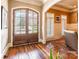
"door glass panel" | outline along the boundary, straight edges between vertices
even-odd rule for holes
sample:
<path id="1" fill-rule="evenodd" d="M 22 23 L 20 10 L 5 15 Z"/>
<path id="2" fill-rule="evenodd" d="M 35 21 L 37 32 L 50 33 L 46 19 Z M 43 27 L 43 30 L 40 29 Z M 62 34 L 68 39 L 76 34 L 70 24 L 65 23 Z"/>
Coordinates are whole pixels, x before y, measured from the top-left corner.
<path id="1" fill-rule="evenodd" d="M 29 11 L 29 18 L 28 16 L 29 21 L 29 25 L 28 25 L 29 27 L 28 30 L 29 28 L 28 33 L 37 33 L 37 13 L 36 13 L 33 11 Z"/>
<path id="2" fill-rule="evenodd" d="M 26 31 L 25 23 L 26 17 L 26 10 L 16 10 L 15 13 L 15 17 L 14 24 L 15 34 L 24 34 Z"/>
<path id="3" fill-rule="evenodd" d="M 15 28 L 15 32 L 16 34 L 20 34 L 20 26 L 16 26 Z"/>
<path id="4" fill-rule="evenodd" d="M 16 17 L 20 17 L 20 10 L 16 10 L 15 13 L 14 17 L 15 15 L 15 19 Z"/>
<path id="5" fill-rule="evenodd" d="M 24 34 L 26 30 L 26 26 L 22 26 L 20 27 L 21 29 L 21 33 Z"/>
<path id="6" fill-rule="evenodd" d="M 13 25 L 17 26 L 20 26 L 20 18 L 15 18 L 16 20 L 15 19 L 15 24 Z"/>
<path id="7" fill-rule="evenodd" d="M 31 19 L 34 19 L 29 16 L 29 22 L 28 20 L 29 24 L 29 25 L 33 25 L 33 20 Z"/>

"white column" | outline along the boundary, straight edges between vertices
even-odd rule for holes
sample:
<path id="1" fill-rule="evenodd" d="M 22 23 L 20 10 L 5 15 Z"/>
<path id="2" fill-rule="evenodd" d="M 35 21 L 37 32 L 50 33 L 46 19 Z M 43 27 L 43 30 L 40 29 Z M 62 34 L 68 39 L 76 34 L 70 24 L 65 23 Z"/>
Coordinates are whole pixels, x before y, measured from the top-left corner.
<path id="1" fill-rule="evenodd" d="M 45 34 L 46 36 L 45 31 L 45 12 L 42 12 L 42 39 L 43 37 L 42 43 L 45 44 L 46 42 Z"/>

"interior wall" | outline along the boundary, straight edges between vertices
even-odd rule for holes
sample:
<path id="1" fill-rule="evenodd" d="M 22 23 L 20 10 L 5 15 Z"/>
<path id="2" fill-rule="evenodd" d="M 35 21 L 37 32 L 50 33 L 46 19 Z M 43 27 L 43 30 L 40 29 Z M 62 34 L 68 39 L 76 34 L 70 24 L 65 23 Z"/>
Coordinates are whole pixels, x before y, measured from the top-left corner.
<path id="1" fill-rule="evenodd" d="M 74 23 L 74 24 L 78 22 L 78 17 L 77 13 L 78 15 L 77 11 L 73 12 L 70 12 L 70 19 L 68 23 L 72 23 L 70 24 Z"/>
<path id="2" fill-rule="evenodd" d="M 70 12 L 69 18 L 70 18 L 68 21 L 68 23 L 66 27 L 66 29 L 71 30 L 78 31 L 78 17 L 77 13 L 78 15 L 77 11 L 73 12 Z"/>
<path id="3" fill-rule="evenodd" d="M 78 31 L 78 24 L 77 23 L 73 23 L 71 24 L 67 24 L 66 30 L 67 28 L 67 30 Z"/>
<path id="4" fill-rule="evenodd" d="M 40 13 L 39 17 L 40 15 L 40 39 L 42 39 L 42 14 L 41 16 L 42 11 L 42 7 L 34 5 L 28 4 L 26 3 L 13 0 L 9 0 L 9 13 L 8 11 L 9 15 L 9 42 L 11 42 L 12 37 L 13 39 L 13 33 L 12 35 L 13 31 L 13 27 L 12 29 L 13 25 L 12 24 L 13 22 L 12 17 L 13 17 L 12 14 L 13 16 L 12 9 L 14 8 L 18 8 L 16 7 L 21 8 L 30 8 L 35 10 L 39 12 Z M 12 22 L 11 22 L 11 21 L 12 21 Z"/>
<path id="5" fill-rule="evenodd" d="M 60 11 L 53 9 L 49 9 L 48 12 L 53 13 L 54 13 L 54 34 L 53 38 L 56 39 L 60 38 L 62 35 L 62 24 L 61 15 L 66 15 L 67 16 L 67 20 L 69 20 L 69 13 L 67 12 Z M 60 23 L 56 23 L 56 17 L 59 16 L 60 18 Z"/>

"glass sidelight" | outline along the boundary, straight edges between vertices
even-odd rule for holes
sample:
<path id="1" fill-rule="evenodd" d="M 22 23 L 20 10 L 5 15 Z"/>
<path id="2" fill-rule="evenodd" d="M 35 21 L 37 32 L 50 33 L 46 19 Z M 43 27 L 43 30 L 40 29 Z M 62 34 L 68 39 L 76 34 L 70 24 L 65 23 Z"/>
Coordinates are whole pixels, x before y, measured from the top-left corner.
<path id="1" fill-rule="evenodd" d="M 47 13 L 47 37 L 50 37 L 54 35 L 54 14 L 52 13 Z"/>
<path id="2" fill-rule="evenodd" d="M 62 35 L 64 35 L 64 31 L 66 28 L 67 20 L 67 16 L 65 15 L 61 15 L 62 23 Z"/>

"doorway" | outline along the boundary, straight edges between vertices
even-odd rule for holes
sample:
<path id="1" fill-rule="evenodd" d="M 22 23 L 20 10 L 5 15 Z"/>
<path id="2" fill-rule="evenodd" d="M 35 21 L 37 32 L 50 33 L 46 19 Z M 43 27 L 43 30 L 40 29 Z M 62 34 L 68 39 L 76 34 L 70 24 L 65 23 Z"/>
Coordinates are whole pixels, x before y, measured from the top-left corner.
<path id="1" fill-rule="evenodd" d="M 62 35 L 64 35 L 64 31 L 66 28 L 67 20 L 67 16 L 65 15 L 61 15 L 62 23 Z"/>
<path id="2" fill-rule="evenodd" d="M 39 17 L 37 12 L 33 10 L 25 8 L 26 9 L 20 9 L 22 8 L 18 9 L 15 9 L 13 12 L 13 45 L 18 45 L 31 43 L 38 42 L 38 23 Z"/>

